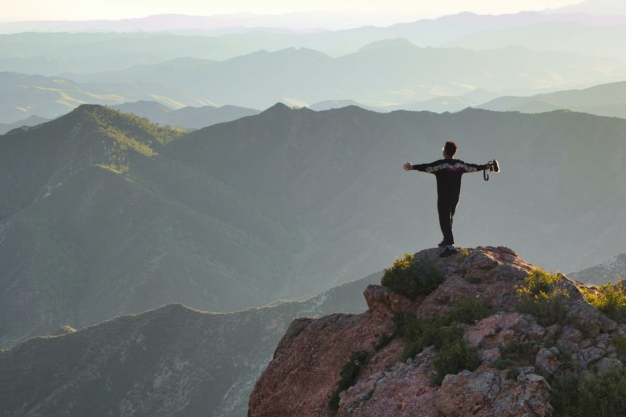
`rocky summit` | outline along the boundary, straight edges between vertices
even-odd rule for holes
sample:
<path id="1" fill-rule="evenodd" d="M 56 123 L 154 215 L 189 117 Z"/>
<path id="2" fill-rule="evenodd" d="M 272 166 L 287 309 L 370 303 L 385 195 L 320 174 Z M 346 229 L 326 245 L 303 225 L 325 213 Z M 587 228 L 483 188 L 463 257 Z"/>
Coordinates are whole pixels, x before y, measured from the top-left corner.
<path id="1" fill-rule="evenodd" d="M 530 278 L 549 274 L 520 259 L 514 251 L 503 247 L 478 247 L 444 259 L 438 258 L 439 250 L 429 249 L 415 254 L 410 262 L 430 263 L 442 275 L 442 281 L 431 293 L 408 297 L 381 285 L 369 285 L 364 293 L 369 310 L 362 314 L 332 314 L 319 319 L 300 318 L 293 322 L 280 342 L 271 362 L 256 384 L 249 402 L 249 417 L 314 416 L 357 416 L 486 417 L 490 416 L 527 417 L 574 416 L 603 396 L 598 395 L 583 404 L 576 390 L 582 387 L 589 393 L 601 385 L 604 376 L 617 369 L 621 376 L 626 325 L 612 319 L 588 301 L 597 288 L 587 287 L 557 272 L 548 285 Z M 445 334 L 452 334 L 451 329 L 459 329 L 459 337 L 453 346 L 445 336 L 442 342 L 430 342 Z M 621 415 L 612 405 L 605 402 L 610 415 Z M 429 335 L 427 323 L 435 323 L 436 330 Z M 480 316 L 474 314 L 481 308 L 485 308 Z M 527 313 L 524 307 L 538 308 Z M 577 407 L 579 411 L 567 412 Z"/>

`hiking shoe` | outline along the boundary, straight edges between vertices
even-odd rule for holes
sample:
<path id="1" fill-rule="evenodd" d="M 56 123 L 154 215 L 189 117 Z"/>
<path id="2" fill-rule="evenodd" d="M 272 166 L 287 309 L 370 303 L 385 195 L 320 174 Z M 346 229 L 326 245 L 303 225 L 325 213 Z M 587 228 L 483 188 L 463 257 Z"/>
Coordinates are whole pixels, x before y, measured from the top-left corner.
<path id="1" fill-rule="evenodd" d="M 447 245 L 445 241 L 446 240 L 442 240 L 438 245 L 439 248 L 443 248 L 447 247 Z"/>
<path id="2" fill-rule="evenodd" d="M 451 248 L 447 247 L 446 248 L 439 256 L 442 258 L 448 257 L 450 256 L 458 253 L 458 250 L 454 248 L 450 249 Z"/>

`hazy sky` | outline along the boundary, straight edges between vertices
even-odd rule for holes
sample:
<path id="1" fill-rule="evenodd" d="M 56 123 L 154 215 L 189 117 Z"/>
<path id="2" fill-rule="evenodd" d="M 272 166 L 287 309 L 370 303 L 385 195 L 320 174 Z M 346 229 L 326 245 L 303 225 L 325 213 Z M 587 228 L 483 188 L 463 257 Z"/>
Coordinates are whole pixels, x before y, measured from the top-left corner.
<path id="1" fill-rule="evenodd" d="M 79 20 L 136 18 L 159 14 L 173 13 L 210 16 L 208 15 L 248 12 L 262 14 L 278 14 L 313 11 L 347 12 L 366 15 L 396 16 L 405 20 L 418 16 L 431 16 L 469 11 L 484 14 L 512 13 L 524 10 L 541 10 L 579 3 L 583 0 L 389 0 L 221 0 L 0 0 L 0 22 L 35 20 Z"/>

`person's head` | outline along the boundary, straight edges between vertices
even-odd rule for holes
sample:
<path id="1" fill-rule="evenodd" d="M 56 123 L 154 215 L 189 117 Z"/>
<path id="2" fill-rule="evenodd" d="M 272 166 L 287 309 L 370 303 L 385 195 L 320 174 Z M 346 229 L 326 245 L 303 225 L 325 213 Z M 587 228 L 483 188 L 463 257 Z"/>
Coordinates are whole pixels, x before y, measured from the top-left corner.
<path id="1" fill-rule="evenodd" d="M 451 141 L 447 141 L 443 149 L 443 154 L 444 158 L 453 158 L 457 150 L 457 146 L 455 142 Z"/>

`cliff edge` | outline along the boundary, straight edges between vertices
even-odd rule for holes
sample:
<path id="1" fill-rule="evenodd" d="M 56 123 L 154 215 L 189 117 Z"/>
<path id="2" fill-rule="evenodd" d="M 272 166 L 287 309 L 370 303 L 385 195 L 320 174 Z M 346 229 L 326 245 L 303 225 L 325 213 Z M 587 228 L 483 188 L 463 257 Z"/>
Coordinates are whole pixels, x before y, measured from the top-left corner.
<path id="1" fill-rule="evenodd" d="M 442 260 L 435 249 L 417 252 L 409 262 L 433 266 L 442 279 L 431 293 L 406 296 L 381 285 L 369 285 L 363 294 L 370 310 L 362 314 L 335 314 L 316 319 L 301 318 L 293 322 L 280 342 L 271 362 L 256 384 L 249 402 L 249 417 L 314 416 L 357 416 L 486 417 L 496 415 L 506 417 L 546 417 L 562 415 L 575 403 L 576 388 L 615 370 L 623 370 L 620 342 L 626 340 L 626 325 L 617 323 L 588 302 L 589 294 L 597 294 L 598 288 L 584 286 L 560 274 L 548 274 L 519 258 L 514 251 L 503 247 L 479 247 Z"/>

